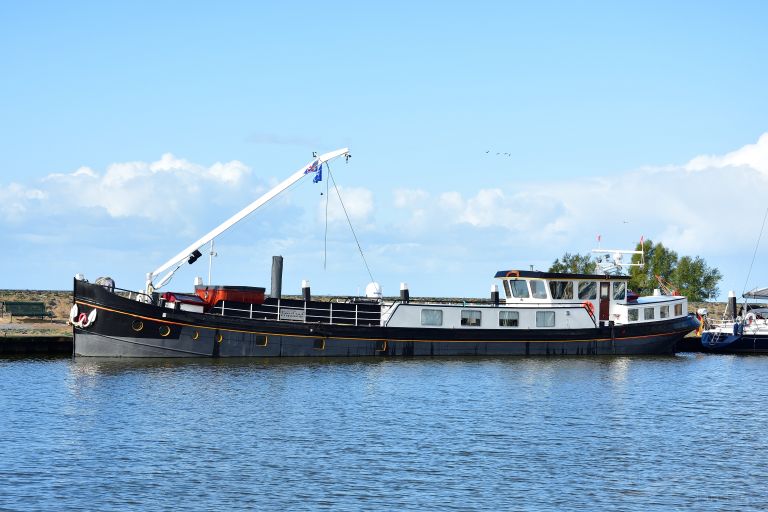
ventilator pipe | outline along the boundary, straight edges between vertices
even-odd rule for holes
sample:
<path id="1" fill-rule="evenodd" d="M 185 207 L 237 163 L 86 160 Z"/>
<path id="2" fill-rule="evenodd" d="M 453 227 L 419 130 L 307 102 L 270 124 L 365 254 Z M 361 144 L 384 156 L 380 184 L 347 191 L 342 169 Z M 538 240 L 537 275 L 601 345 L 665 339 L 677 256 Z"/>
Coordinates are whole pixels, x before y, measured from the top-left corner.
<path id="1" fill-rule="evenodd" d="M 283 264 L 283 256 L 273 256 L 272 263 L 271 288 L 270 297 L 280 299 L 282 295 L 282 286 Z"/>
<path id="2" fill-rule="evenodd" d="M 494 305 L 494 306 L 498 306 L 500 301 L 499 296 L 499 292 L 498 285 L 494 284 L 491 287 L 491 299 Z"/>

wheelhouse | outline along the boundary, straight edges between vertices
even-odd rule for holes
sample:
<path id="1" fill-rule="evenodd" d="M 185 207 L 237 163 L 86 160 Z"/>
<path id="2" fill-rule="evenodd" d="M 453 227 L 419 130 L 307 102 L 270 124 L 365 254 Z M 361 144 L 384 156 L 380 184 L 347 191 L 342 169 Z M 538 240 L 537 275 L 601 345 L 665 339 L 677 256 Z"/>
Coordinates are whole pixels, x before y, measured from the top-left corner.
<path id="1" fill-rule="evenodd" d="M 620 324 L 648 322 L 687 316 L 687 299 L 678 295 L 666 296 L 656 293 L 652 296 L 639 298 L 628 289 L 629 276 L 543 272 L 533 271 L 505 270 L 497 272 L 495 277 L 501 280 L 506 305 L 525 305 L 542 307 L 549 304 L 560 305 L 578 303 L 593 311 L 596 318 L 601 322 L 612 322 Z"/>

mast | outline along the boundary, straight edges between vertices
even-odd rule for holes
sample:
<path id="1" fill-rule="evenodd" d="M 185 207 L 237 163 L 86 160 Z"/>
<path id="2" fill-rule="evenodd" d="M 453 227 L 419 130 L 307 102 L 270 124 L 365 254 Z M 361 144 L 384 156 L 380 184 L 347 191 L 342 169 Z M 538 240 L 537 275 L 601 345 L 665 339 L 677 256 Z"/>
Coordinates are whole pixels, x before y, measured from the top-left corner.
<path id="1" fill-rule="evenodd" d="M 190 245 L 146 276 L 146 290 L 148 294 L 166 284 L 177 270 L 186 262 L 193 263 L 202 255 L 199 250 L 204 245 L 214 240 L 218 236 L 249 215 L 305 176 L 313 168 L 338 157 L 350 155 L 348 148 L 344 148 L 323 154 L 313 160 L 266 193 L 218 226 Z M 177 265 L 156 284 L 154 283 L 156 276 L 175 265 Z"/>

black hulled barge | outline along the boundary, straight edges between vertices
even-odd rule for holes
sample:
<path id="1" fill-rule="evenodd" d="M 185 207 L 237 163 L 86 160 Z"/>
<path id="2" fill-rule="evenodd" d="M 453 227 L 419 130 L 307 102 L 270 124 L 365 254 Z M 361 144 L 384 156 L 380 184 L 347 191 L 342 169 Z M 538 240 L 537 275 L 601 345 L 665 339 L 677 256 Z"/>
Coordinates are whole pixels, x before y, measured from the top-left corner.
<path id="1" fill-rule="evenodd" d="M 104 277 L 91 284 L 79 275 L 74 282 L 74 303 L 69 317 L 74 329 L 74 356 L 121 357 L 295 357 L 583 355 L 672 354 L 679 339 L 698 327 L 698 321 L 688 313 L 686 297 L 661 295 L 637 297 L 627 290 L 629 276 L 609 274 L 579 274 L 508 270 L 498 272 L 502 293 L 495 285 L 488 301 L 429 302 L 410 298 L 406 287 L 397 300 L 382 299 L 380 286 L 371 282 L 364 298 L 334 298 L 314 301 L 307 291 L 301 300 L 265 296 L 263 288 L 197 285 L 193 293 L 158 292 L 181 266 L 200 257 L 200 248 L 306 174 L 322 172 L 322 164 L 333 158 L 350 155 L 344 149 L 322 155 L 147 276 L 147 288 L 140 293 L 116 288 L 112 280 Z M 613 251 L 618 263 L 622 251 Z M 156 283 L 156 276 L 171 270 Z"/>

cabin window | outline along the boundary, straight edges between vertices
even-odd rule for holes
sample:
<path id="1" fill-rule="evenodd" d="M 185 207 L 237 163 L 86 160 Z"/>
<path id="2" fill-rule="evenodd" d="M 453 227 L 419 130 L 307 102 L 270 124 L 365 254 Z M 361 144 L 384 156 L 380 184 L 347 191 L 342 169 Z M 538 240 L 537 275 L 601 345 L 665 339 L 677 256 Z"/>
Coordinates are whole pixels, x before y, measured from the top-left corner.
<path id="1" fill-rule="evenodd" d="M 529 296 L 528 288 L 526 280 L 519 280 L 510 280 L 509 282 L 513 296 L 517 298 L 528 298 Z"/>
<path id="2" fill-rule="evenodd" d="M 438 309 L 421 309 L 421 325 L 432 326 L 441 326 L 443 323 L 443 311 Z"/>
<path id="3" fill-rule="evenodd" d="M 481 326 L 481 311 L 477 310 L 461 310 L 461 326 Z"/>
<path id="4" fill-rule="evenodd" d="M 682 304 L 678 304 L 680 303 L 676 304 L 675 305 L 674 310 L 675 316 L 682 316 Z"/>
<path id="5" fill-rule="evenodd" d="M 593 300 L 597 298 L 597 288 L 595 282 L 580 282 L 578 286 L 578 298 L 582 300 Z"/>
<path id="6" fill-rule="evenodd" d="M 639 317 L 639 313 L 637 308 L 633 308 L 628 310 L 628 321 L 630 322 L 634 322 L 638 321 Z"/>
<path id="7" fill-rule="evenodd" d="M 509 284 L 507 280 L 503 280 L 503 284 L 505 292 L 507 298 L 511 298 L 511 294 Z"/>
<path id="8" fill-rule="evenodd" d="M 669 316 L 669 306 L 667 305 L 660 307 L 660 318 L 668 318 Z"/>
<path id="9" fill-rule="evenodd" d="M 547 297 L 546 289 L 546 285 L 544 281 L 540 280 L 531 280 L 530 284 L 531 286 L 531 291 L 533 298 L 542 299 L 546 299 Z"/>
<path id="10" fill-rule="evenodd" d="M 654 308 L 652 307 L 646 307 L 648 308 L 644 308 L 644 320 L 653 320 L 654 318 Z"/>
<path id="11" fill-rule="evenodd" d="M 549 286 L 552 299 L 562 300 L 567 299 L 573 299 L 573 282 L 569 281 L 550 281 Z"/>
<path id="12" fill-rule="evenodd" d="M 613 300 L 624 300 L 626 296 L 626 282 L 613 282 Z"/>
<path id="13" fill-rule="evenodd" d="M 555 311 L 536 311 L 536 327 L 555 327 Z"/>
<path id="14" fill-rule="evenodd" d="M 499 311 L 499 326 L 504 327 L 518 327 L 519 323 L 519 312 L 515 311 Z"/>

